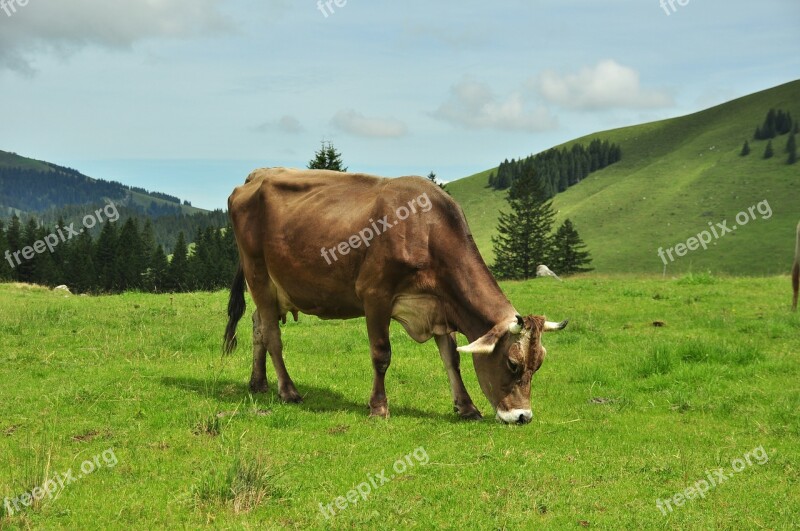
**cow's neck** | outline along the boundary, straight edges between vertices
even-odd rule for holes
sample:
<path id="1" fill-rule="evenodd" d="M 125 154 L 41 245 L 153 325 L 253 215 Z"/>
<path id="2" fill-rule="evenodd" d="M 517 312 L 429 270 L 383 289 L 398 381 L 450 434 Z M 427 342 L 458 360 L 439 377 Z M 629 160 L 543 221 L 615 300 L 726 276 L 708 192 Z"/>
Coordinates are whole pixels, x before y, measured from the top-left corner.
<path id="1" fill-rule="evenodd" d="M 445 285 L 449 288 L 446 303 L 448 321 L 455 325 L 459 332 L 463 334 L 472 342 L 478 339 L 496 325 L 514 318 L 516 311 L 501 290 L 481 258 L 477 260 L 470 260 L 471 264 L 464 263 L 447 277 Z"/>

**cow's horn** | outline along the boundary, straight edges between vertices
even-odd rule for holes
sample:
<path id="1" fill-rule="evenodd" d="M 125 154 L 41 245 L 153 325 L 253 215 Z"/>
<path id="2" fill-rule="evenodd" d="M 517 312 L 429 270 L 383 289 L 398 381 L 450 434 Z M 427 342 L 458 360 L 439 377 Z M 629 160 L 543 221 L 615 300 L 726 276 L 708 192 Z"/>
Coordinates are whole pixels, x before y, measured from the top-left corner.
<path id="1" fill-rule="evenodd" d="M 566 319 L 559 323 L 554 322 L 546 321 L 543 329 L 545 331 L 556 331 L 564 329 L 567 325 L 570 320 Z"/>
<path id="2" fill-rule="evenodd" d="M 524 322 L 523 318 L 519 315 L 516 316 L 516 321 L 509 324 L 509 332 L 515 335 L 519 334 L 522 330 L 524 326 Z"/>

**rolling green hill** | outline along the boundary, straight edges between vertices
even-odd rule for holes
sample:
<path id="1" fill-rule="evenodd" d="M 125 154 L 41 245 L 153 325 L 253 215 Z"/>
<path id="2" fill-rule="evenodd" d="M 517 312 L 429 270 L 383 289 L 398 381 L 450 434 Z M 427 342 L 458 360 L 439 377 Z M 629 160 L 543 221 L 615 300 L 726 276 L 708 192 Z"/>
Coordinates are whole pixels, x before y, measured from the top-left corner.
<path id="1" fill-rule="evenodd" d="M 574 222 L 594 258 L 593 265 L 598 272 L 662 273 L 665 264 L 657 253 L 659 248 L 671 248 L 717 223 L 727 222 L 728 227 L 737 226 L 736 215 L 761 202 L 763 211 L 773 213 L 765 219 L 756 209 L 754 219 L 712 242 L 707 250 L 697 249 L 668 263 L 667 274 L 694 271 L 752 275 L 767 275 L 789 271 L 794 249 L 794 231 L 800 215 L 800 164 L 787 165 L 784 150 L 788 134 L 774 139 L 775 157 L 766 161 L 762 157 L 767 142 L 752 140 L 754 129 L 761 125 L 768 110 L 777 108 L 789 111 L 796 120 L 800 118 L 800 80 L 757 93 L 687 116 L 592 134 L 564 144 L 587 143 L 596 138 L 617 143 L 622 147 L 623 161 L 595 173 L 556 197 L 557 223 L 568 217 Z M 490 238 L 495 232 L 498 210 L 506 208 L 504 193 L 486 187 L 491 169 L 448 184 L 448 189 L 464 209 L 480 251 L 489 263 L 493 261 Z M 744 140 L 749 140 L 752 151 L 746 158 L 739 155 Z"/>

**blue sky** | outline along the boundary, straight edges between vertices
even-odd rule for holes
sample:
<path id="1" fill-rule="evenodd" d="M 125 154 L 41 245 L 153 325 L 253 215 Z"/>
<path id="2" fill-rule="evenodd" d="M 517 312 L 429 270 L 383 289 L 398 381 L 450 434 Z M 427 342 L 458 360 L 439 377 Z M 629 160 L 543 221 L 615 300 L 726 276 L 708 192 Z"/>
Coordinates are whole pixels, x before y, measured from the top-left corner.
<path id="1" fill-rule="evenodd" d="M 525 156 L 586 133 L 689 113 L 800 77 L 800 3 L 796 0 L 673 0 L 674 9 L 655 0 L 558 0 L 481 2 L 470 0 L 442 2 L 341 0 L 330 9 L 314 0 L 32 0 L 0 2 L 0 149 L 75 167 L 90 175 L 171 193 L 205 208 L 222 208 L 230 191 L 256 166 L 304 166 L 324 138 L 337 145 L 350 169 L 390 176 L 436 172 L 445 182 L 481 171 L 507 158 Z"/>

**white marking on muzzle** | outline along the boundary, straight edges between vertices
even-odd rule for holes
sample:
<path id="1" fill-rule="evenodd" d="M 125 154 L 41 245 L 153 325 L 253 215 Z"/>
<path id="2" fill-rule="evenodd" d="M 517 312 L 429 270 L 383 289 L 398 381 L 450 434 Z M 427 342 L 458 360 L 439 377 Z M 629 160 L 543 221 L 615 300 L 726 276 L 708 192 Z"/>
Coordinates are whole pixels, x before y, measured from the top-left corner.
<path id="1" fill-rule="evenodd" d="M 529 409 L 513 409 L 509 411 L 503 411 L 498 409 L 496 413 L 496 417 L 506 423 L 514 424 L 517 423 L 524 424 L 529 422 L 532 418 L 532 411 Z"/>

